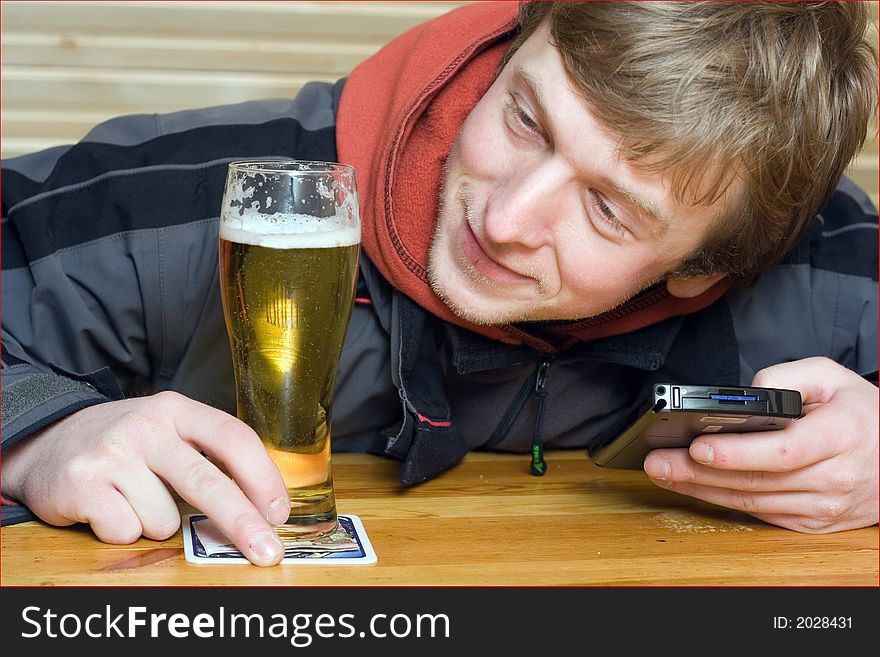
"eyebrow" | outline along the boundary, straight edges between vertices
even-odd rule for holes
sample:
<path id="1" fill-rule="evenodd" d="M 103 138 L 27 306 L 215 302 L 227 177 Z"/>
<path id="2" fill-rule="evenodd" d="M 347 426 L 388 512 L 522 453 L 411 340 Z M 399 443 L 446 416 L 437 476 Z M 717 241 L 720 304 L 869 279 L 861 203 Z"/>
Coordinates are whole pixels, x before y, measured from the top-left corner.
<path id="1" fill-rule="evenodd" d="M 637 220 L 644 224 L 648 223 L 648 228 L 664 233 L 668 230 L 670 224 L 669 220 L 659 209 L 653 202 L 634 193 L 603 176 L 602 183 L 614 193 L 625 198 L 638 212 Z M 643 221 L 648 218 L 649 222 Z"/>
<path id="2" fill-rule="evenodd" d="M 669 228 L 670 221 L 660 210 L 655 203 L 621 186 L 605 176 L 601 176 L 601 182 L 603 186 L 624 199 L 638 211 L 638 216 L 634 218 L 649 228 L 662 234 Z M 525 86 L 537 105 L 535 110 L 546 125 L 548 123 L 546 110 L 547 102 L 541 84 L 540 78 L 524 68 L 520 65 L 515 68 L 513 72 L 514 77 L 519 79 Z"/>

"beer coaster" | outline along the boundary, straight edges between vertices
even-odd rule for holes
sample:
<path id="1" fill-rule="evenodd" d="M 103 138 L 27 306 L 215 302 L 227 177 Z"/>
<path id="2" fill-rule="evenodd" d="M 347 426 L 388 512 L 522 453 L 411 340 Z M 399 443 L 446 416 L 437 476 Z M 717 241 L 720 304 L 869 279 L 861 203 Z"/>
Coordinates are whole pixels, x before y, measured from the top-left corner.
<path id="1" fill-rule="evenodd" d="M 280 564 L 366 565 L 376 563 L 377 558 L 359 516 L 339 514 L 337 529 L 327 535 L 311 540 L 295 540 L 286 533 L 283 525 L 276 528 L 284 546 L 285 555 Z M 188 562 L 198 564 L 245 564 L 250 563 L 238 549 L 219 530 L 209 518 L 202 514 L 190 514 L 183 517 L 182 530 L 185 557 Z"/>

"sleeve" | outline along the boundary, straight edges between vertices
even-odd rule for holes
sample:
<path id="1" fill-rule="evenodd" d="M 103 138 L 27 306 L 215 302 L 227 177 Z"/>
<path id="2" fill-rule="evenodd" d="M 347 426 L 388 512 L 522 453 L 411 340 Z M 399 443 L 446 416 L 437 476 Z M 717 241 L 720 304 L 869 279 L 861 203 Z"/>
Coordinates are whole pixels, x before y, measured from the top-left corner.
<path id="1" fill-rule="evenodd" d="M 50 423 L 87 406 L 121 397 L 138 370 L 149 368 L 142 353 L 137 355 L 141 312 L 135 300 L 141 298 L 139 281 L 125 274 L 124 249 L 107 249 L 96 243 L 113 241 L 121 222 L 110 215 L 125 212 L 123 197 L 108 198 L 99 184 L 101 177 L 112 177 L 119 162 L 103 161 L 98 152 L 113 149 L 107 144 L 89 141 L 87 136 L 82 143 L 7 160 L 2 163 L 2 447 L 7 448 Z M 146 141 L 156 133 L 155 123 L 142 116 L 129 119 L 131 133 L 140 132 Z M 99 255 L 113 256 L 113 262 L 96 261 Z M 89 217 L 100 220 L 89 225 Z M 117 273 L 111 280 L 107 270 Z M 122 121 L 114 122 L 123 131 Z"/>
<path id="2" fill-rule="evenodd" d="M 2 171 L 2 448 L 7 448 L 53 422 L 91 405 L 172 388 L 176 365 L 180 362 L 208 295 L 216 294 L 217 220 L 228 163 L 237 159 L 277 157 L 334 161 L 336 157 L 334 99 L 342 84 L 307 84 L 295 99 L 262 101 L 162 115 L 140 115 L 113 119 L 99 126 L 77 144 L 3 161 Z M 3 513 L 4 524 L 13 514 Z"/>

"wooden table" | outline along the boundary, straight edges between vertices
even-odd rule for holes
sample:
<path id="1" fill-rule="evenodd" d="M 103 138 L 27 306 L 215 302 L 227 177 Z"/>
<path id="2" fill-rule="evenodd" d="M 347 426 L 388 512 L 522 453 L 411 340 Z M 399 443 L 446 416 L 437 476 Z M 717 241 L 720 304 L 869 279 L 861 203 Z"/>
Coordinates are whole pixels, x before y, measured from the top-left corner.
<path id="1" fill-rule="evenodd" d="M 198 586 L 203 585 L 374 585 L 729 586 L 878 586 L 878 527 L 824 535 L 805 535 L 767 525 L 746 515 L 722 509 L 654 487 L 641 472 L 604 469 L 589 464 L 582 451 L 547 453 L 548 473 L 540 479 L 529 475 L 527 456 L 472 453 L 458 467 L 421 486 L 405 489 L 395 482 L 396 462 L 362 454 L 334 455 L 334 475 L 339 512 L 360 515 L 378 556 L 378 564 L 367 566 L 197 566 L 184 561 L 180 533 L 161 543 L 143 539 L 127 547 L 99 543 L 88 528 L 55 528 L 35 521 L 2 529 L 2 585 Z M 181 504 L 184 514 L 193 509 Z"/>

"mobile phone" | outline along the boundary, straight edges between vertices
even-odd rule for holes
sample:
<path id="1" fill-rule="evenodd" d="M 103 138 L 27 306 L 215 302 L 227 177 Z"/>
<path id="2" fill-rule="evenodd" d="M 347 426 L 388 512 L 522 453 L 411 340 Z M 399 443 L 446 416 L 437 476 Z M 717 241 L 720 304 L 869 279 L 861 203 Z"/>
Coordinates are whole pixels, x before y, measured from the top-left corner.
<path id="1" fill-rule="evenodd" d="M 596 465 L 615 468 L 642 469 L 645 456 L 650 450 L 661 448 L 687 447 L 697 436 L 708 434 L 765 431 L 782 429 L 802 414 L 802 401 L 799 391 L 770 388 L 706 385 L 684 385 L 672 383 L 656 383 L 639 403 L 590 450 L 590 457 Z"/>

